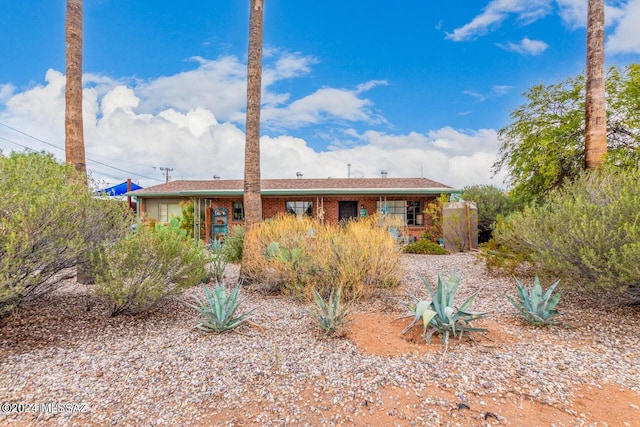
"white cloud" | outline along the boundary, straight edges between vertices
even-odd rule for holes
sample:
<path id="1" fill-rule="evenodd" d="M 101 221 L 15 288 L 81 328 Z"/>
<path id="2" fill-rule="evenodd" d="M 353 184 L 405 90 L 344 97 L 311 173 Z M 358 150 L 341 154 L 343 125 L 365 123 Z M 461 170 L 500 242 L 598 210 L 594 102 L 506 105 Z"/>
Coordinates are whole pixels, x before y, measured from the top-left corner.
<path id="1" fill-rule="evenodd" d="M 356 121 L 371 123 L 380 123 L 385 120 L 371 110 L 372 101 L 358 97 L 360 90 L 354 91 L 332 88 L 322 88 L 311 94 L 280 108 L 266 106 L 261 113 L 262 120 L 270 127 L 276 128 L 281 127 L 296 128 L 308 125 L 337 120 Z"/>
<path id="2" fill-rule="evenodd" d="M 244 73 L 236 59 L 228 57 L 213 61 L 199 59 L 197 69 L 148 81 L 118 81 L 97 75 L 85 76 L 84 103 L 85 142 L 88 166 L 94 178 L 109 184 L 118 183 L 129 177 L 144 186 L 159 184 L 164 177 L 157 167 L 172 167 L 171 179 L 211 179 L 214 174 L 226 179 L 242 178 L 244 165 L 244 134 L 232 119 L 243 115 L 245 91 Z M 426 133 L 397 134 L 353 129 L 356 125 L 362 130 L 375 123 L 386 123 L 373 109 L 373 101 L 362 96 L 367 90 L 387 82 L 371 81 L 362 83 L 352 90 L 324 87 L 308 95 L 280 104 L 267 105 L 263 111 L 265 123 L 271 126 L 285 126 L 289 130 L 309 124 L 333 123 L 325 132 L 337 142 L 324 151 L 315 151 L 304 139 L 278 132 L 261 138 L 262 174 L 264 178 L 293 177 L 299 171 L 306 177 L 343 177 L 347 175 L 347 163 L 352 163 L 351 176 L 378 176 L 381 169 L 387 170 L 392 177 L 409 177 L 424 176 L 455 187 L 489 182 L 490 170 L 499 146 L 495 130 L 458 130 L 447 127 Z M 0 121 L 57 146 L 59 150 L 0 128 L 1 136 L 39 150 L 47 149 L 62 159 L 64 155 L 64 75 L 49 69 L 45 83 L 17 93 L 14 88 L 4 89 L 6 100 L 0 110 Z M 273 70 L 273 81 L 295 75 L 294 68 L 304 73 L 303 61 L 293 66 L 291 56 L 282 63 L 282 71 Z M 509 90 L 509 86 L 494 86 L 488 96 L 497 96 Z M 0 145 L 5 151 L 15 148 L 0 139 Z"/>
<path id="3" fill-rule="evenodd" d="M 13 94 L 15 90 L 14 86 L 10 84 L 0 84 L 0 103 L 3 103 L 7 101 Z"/>
<path id="4" fill-rule="evenodd" d="M 463 94 L 470 96 L 474 98 L 479 102 L 483 102 L 491 98 L 495 98 L 503 96 L 510 92 L 513 86 L 505 85 L 494 85 L 488 93 L 482 93 L 475 90 L 464 90 Z"/>
<path id="5" fill-rule="evenodd" d="M 551 0 L 493 0 L 483 9 L 482 13 L 478 15 L 470 22 L 456 29 L 451 33 L 446 33 L 446 38 L 455 41 L 464 41 L 471 40 L 484 35 L 490 30 L 499 26 L 506 19 L 513 14 L 517 15 L 517 18 L 521 25 L 527 25 L 545 16 L 551 12 Z"/>
<path id="6" fill-rule="evenodd" d="M 548 46 L 545 42 L 537 40 L 532 40 L 525 37 L 518 43 L 509 42 L 505 44 L 499 43 L 497 45 L 506 51 L 510 51 L 525 55 L 537 56 L 544 52 L 548 47 Z"/>
<path id="7" fill-rule="evenodd" d="M 492 0 L 483 10 L 468 23 L 446 34 L 445 38 L 455 42 L 473 40 L 485 35 L 492 30 L 499 27 L 503 22 L 511 16 L 515 16 L 520 25 L 527 25 L 540 19 L 551 13 L 555 5 L 557 12 L 565 26 L 574 30 L 586 27 L 587 13 L 587 2 L 583 0 Z M 640 39 L 637 35 L 637 26 L 640 21 L 640 0 L 611 0 L 605 4 L 605 17 L 608 36 L 606 49 L 611 53 L 640 53 Z M 519 43 L 502 43 L 497 45 L 503 49 L 529 55 L 539 55 L 547 49 L 547 44 L 543 42 L 525 38 Z"/>
<path id="8" fill-rule="evenodd" d="M 640 53 L 640 37 L 638 34 L 638 26 L 640 22 L 640 0 L 629 0 L 623 9 L 617 26 L 613 32 L 608 38 L 606 45 L 606 51 L 612 53 Z"/>
<path id="9" fill-rule="evenodd" d="M 587 1 L 581 0 L 556 0 L 559 15 L 567 26 L 572 29 L 586 28 L 588 7 Z M 622 2 L 617 0 L 613 0 L 605 4 L 605 16 L 606 26 L 615 25 L 620 19 L 624 17 L 624 5 L 620 6 Z M 628 0 L 629 4 L 638 0 Z"/>

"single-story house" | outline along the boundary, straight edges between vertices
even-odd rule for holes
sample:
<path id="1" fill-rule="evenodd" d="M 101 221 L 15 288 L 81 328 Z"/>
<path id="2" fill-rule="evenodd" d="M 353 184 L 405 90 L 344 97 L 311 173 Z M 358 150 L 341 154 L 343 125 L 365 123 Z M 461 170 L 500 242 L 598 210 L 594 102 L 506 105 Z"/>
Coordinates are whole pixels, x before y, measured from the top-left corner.
<path id="1" fill-rule="evenodd" d="M 427 204 L 434 201 L 439 195 L 461 191 L 426 178 L 336 178 L 312 179 L 299 177 L 295 179 L 262 179 L 261 186 L 263 218 L 269 218 L 284 212 L 300 215 L 308 215 L 332 223 L 378 212 L 399 218 L 405 223 L 410 234 L 418 238 L 427 226 L 429 219 L 424 217 L 423 210 Z M 244 180 L 227 180 L 216 179 L 207 181 L 183 180 L 173 181 L 127 193 L 137 199 L 138 217 L 164 222 L 181 213 L 179 202 L 193 200 L 196 212 L 194 228 L 205 230 L 203 239 L 224 238 L 231 227 L 244 224 L 243 190 Z"/>

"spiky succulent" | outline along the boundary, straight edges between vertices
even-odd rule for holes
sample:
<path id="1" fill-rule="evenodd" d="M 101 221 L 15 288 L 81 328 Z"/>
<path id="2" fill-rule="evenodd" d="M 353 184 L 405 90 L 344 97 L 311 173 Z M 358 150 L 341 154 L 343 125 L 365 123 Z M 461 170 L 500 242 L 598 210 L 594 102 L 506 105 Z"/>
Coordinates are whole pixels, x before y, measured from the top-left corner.
<path id="1" fill-rule="evenodd" d="M 236 312 L 241 303 L 238 296 L 241 285 L 241 281 L 227 294 L 225 286 L 217 282 L 212 292 L 204 283 L 205 300 L 194 295 L 197 305 L 189 304 L 201 314 L 202 318 L 200 323 L 194 327 L 207 332 L 213 332 L 220 333 L 231 330 L 235 328 L 247 320 L 247 318 L 253 310 L 236 316 Z"/>
<path id="2" fill-rule="evenodd" d="M 533 287 L 530 288 L 524 285 L 519 279 L 515 278 L 518 299 L 517 301 L 507 295 L 507 299 L 515 306 L 526 322 L 538 326 L 542 326 L 560 324 L 554 318 L 558 313 L 557 306 L 561 296 L 561 291 L 552 296 L 553 292 L 559 283 L 559 280 L 552 284 L 544 294 L 537 274 L 534 279 Z"/>
<path id="3" fill-rule="evenodd" d="M 313 288 L 313 296 L 315 305 L 310 312 L 318 325 L 326 334 L 333 335 L 341 331 L 347 322 L 350 311 L 350 306 L 342 301 L 342 286 L 331 290 L 328 300 L 325 300 L 317 290 Z"/>
<path id="4" fill-rule="evenodd" d="M 435 291 L 425 278 L 422 279 L 432 299 L 428 300 L 419 300 L 414 297 L 416 303 L 407 305 L 415 319 L 402 331 L 403 335 L 412 328 L 422 319 L 423 327 L 423 335 L 428 343 L 435 332 L 441 333 L 443 344 L 447 344 L 449 336 L 462 337 L 464 332 L 486 332 L 486 329 L 473 327 L 472 321 L 486 316 L 486 313 L 468 311 L 475 298 L 476 294 L 471 295 L 458 309 L 454 304 L 455 295 L 461 279 L 454 270 L 447 281 L 439 274 Z"/>

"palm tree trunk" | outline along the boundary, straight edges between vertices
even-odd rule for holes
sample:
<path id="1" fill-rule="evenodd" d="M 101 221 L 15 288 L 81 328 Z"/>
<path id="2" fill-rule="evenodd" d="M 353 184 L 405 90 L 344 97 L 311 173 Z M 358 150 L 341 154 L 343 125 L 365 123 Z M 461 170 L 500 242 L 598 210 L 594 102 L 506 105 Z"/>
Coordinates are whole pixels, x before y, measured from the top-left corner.
<path id="1" fill-rule="evenodd" d="M 606 120 L 605 76 L 604 67 L 604 0 L 588 0 L 587 46 L 586 67 L 586 105 L 585 128 L 585 167 L 590 170 L 597 169 L 606 161 L 607 149 Z"/>
<path id="2" fill-rule="evenodd" d="M 73 165 L 81 174 L 86 174 L 85 151 L 83 131 L 82 102 L 82 25 L 83 17 L 82 10 L 83 4 L 82 0 L 67 0 L 65 29 L 66 41 L 66 70 L 65 109 L 65 158 L 67 163 Z"/>
<path id="3" fill-rule="evenodd" d="M 248 51 L 247 91 L 246 126 L 245 157 L 244 192 L 245 223 L 248 227 L 262 220 L 262 206 L 260 182 L 260 118 L 261 96 L 262 54 L 263 10 L 263 0 L 250 0 L 249 46 Z"/>

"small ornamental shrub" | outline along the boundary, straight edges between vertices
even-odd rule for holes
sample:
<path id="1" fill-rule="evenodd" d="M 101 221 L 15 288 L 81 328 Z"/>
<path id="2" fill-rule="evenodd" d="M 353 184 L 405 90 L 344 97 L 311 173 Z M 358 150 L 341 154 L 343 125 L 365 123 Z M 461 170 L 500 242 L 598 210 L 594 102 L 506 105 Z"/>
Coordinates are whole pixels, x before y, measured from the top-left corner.
<path id="1" fill-rule="evenodd" d="M 230 231 L 224 242 L 223 249 L 225 256 L 226 260 L 231 263 L 238 263 L 242 261 L 244 238 L 244 226 L 233 226 Z"/>
<path id="2" fill-rule="evenodd" d="M 448 254 L 448 251 L 436 243 L 428 240 L 419 240 L 411 244 L 406 245 L 403 249 L 405 253 L 420 254 L 424 254 L 443 255 Z"/>
<path id="3" fill-rule="evenodd" d="M 135 234 L 130 235 L 110 246 L 107 246 L 93 258 L 92 264 L 95 277 L 95 294 L 107 297 L 112 303 L 112 316 L 123 313 L 128 314 L 136 314 L 149 309 L 164 297 L 180 293 L 185 289 L 201 282 L 206 275 L 205 270 L 208 259 L 202 244 L 169 227 L 160 227 L 153 232 L 144 227 Z"/>

